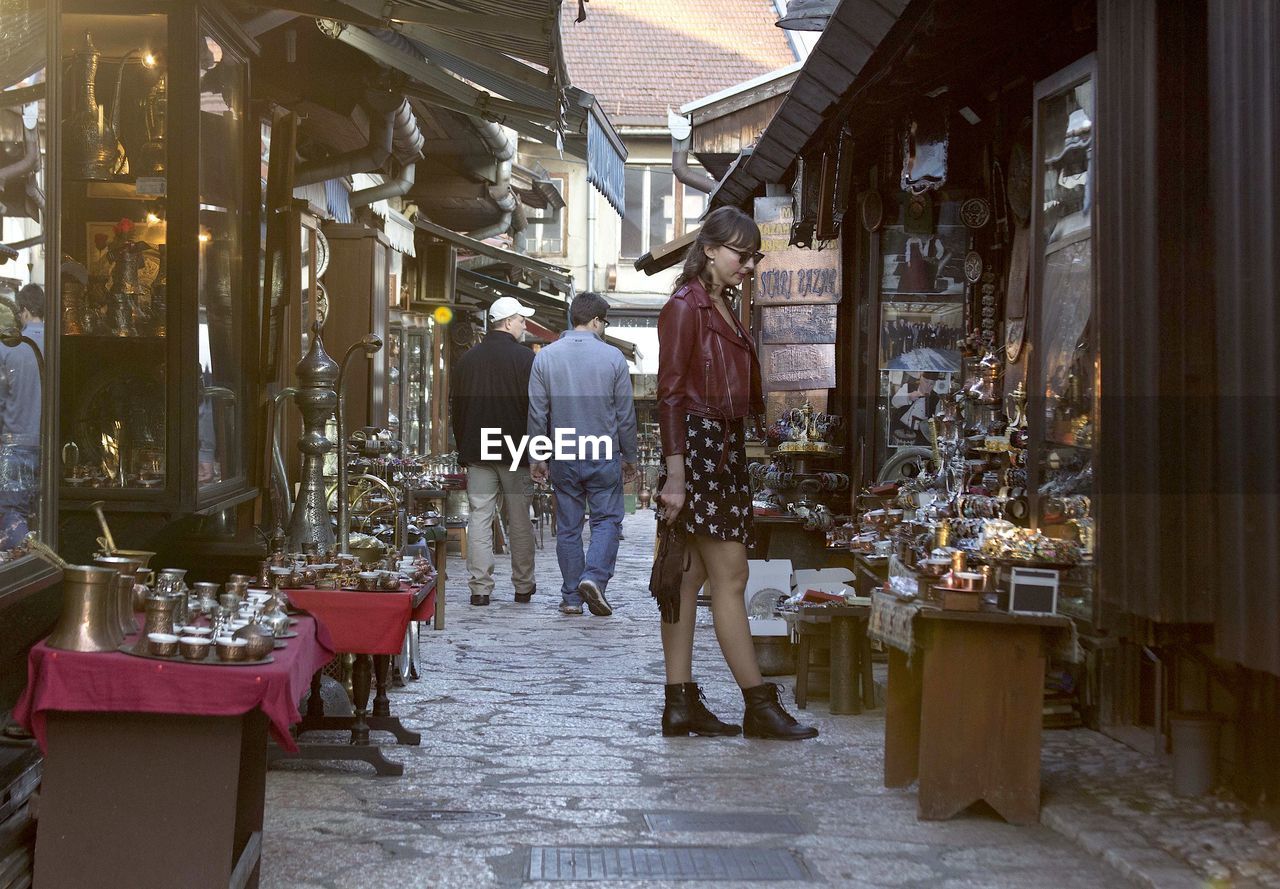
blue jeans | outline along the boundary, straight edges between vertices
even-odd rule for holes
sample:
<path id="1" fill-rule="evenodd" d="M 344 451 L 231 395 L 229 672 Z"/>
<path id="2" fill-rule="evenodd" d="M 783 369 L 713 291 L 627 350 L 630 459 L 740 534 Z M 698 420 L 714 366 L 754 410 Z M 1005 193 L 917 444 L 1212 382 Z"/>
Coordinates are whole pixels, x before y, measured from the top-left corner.
<path id="1" fill-rule="evenodd" d="M 565 603 L 576 605 L 583 604 L 577 587 L 582 580 L 592 580 L 603 591 L 614 572 L 618 550 L 624 506 L 622 488 L 622 469 L 620 459 L 609 460 L 585 460 L 549 463 L 549 471 L 555 494 L 557 534 L 557 557 L 562 577 L 562 598 Z M 591 537 L 589 547 L 584 557 L 582 538 L 585 505 L 590 507 Z"/>

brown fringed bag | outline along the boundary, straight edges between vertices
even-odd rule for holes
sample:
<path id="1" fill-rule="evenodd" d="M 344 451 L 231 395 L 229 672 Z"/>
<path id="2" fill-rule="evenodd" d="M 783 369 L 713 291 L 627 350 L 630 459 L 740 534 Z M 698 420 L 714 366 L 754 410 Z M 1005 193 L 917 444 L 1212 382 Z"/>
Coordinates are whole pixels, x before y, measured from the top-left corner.
<path id="1" fill-rule="evenodd" d="M 689 566 L 687 534 L 682 522 L 669 523 L 658 518 L 657 545 L 649 586 L 652 595 L 657 601 L 662 621 L 666 623 L 678 623 L 680 618 L 680 594 L 683 574 Z"/>

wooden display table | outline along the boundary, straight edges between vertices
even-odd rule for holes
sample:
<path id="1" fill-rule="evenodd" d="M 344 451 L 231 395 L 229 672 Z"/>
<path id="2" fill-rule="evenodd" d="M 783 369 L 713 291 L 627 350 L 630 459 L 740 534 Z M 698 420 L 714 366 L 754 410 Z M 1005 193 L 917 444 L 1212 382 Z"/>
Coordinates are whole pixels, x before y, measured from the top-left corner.
<path id="1" fill-rule="evenodd" d="M 918 815 L 921 819 L 947 819 L 983 799 L 1011 824 L 1031 824 L 1039 821 L 1042 703 L 1048 634 L 1071 630 L 1070 620 L 1057 615 L 1014 615 L 992 612 L 953 612 L 923 609 L 914 617 L 915 649 L 911 658 L 902 649 L 890 646 L 884 759 L 885 787 L 902 787 L 919 778 Z"/>
<path id="2" fill-rule="evenodd" d="M 287 727 L 299 719 L 296 703 L 307 687 L 308 677 L 334 655 L 321 628 L 310 618 L 301 618 L 286 648 L 274 651 L 272 664 L 228 666 L 167 662 L 115 653 L 88 653 L 54 650 L 40 643 L 30 652 L 28 683 L 14 716 L 34 733 L 45 754 L 34 876 L 39 889 L 240 889 L 257 886 L 261 852 L 268 729 L 281 745 L 294 746 Z"/>
<path id="3" fill-rule="evenodd" d="M 313 614 L 331 633 L 336 651 L 355 655 L 352 672 L 354 716 L 326 715 L 320 690 L 321 676 L 319 668 L 313 675 L 306 713 L 296 729 L 298 736 L 310 731 L 350 731 L 350 743 L 302 743 L 291 753 L 274 746 L 268 754 L 268 762 L 290 757 L 311 760 L 355 760 L 370 763 L 381 776 L 402 776 L 404 766 L 386 759 L 377 745 L 370 742 L 371 730 L 393 733 L 398 744 L 417 746 L 422 741 L 419 733 L 408 730 L 391 713 L 387 691 L 391 656 L 400 653 L 411 620 L 430 620 L 436 601 L 436 586 L 405 587 L 399 592 L 365 592 L 306 589 L 284 591 L 292 605 Z M 368 708 L 372 678 L 376 690 L 371 712 Z"/>

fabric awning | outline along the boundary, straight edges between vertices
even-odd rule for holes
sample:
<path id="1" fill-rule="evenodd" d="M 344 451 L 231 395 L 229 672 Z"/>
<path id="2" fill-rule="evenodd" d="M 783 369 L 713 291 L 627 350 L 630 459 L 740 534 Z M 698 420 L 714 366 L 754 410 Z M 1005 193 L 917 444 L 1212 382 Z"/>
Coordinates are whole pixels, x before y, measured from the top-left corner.
<path id="1" fill-rule="evenodd" d="M 588 181 L 601 193 L 620 216 L 625 213 L 625 163 L 629 153 L 625 144 L 594 96 L 571 85 L 567 92 L 569 107 L 567 113 L 570 135 L 566 138 L 565 147 L 572 153 L 587 160 Z"/>

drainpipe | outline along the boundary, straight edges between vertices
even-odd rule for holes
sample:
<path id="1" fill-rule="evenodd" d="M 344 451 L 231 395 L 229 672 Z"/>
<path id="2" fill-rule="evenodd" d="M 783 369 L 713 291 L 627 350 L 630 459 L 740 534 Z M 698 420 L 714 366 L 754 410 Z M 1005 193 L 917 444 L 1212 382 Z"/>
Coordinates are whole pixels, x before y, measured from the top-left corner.
<path id="1" fill-rule="evenodd" d="M 516 154 L 516 144 L 497 123 L 473 117 L 472 122 L 482 140 L 493 155 L 498 164 L 495 182 L 489 190 L 490 196 L 500 213 L 498 222 L 466 234 L 481 240 L 511 231 L 512 214 L 516 205 L 516 198 L 510 187 L 512 167 Z M 388 45 L 419 58 L 426 58 L 411 39 L 392 29 L 376 28 L 367 31 Z"/>
<path id="2" fill-rule="evenodd" d="M 688 160 L 691 143 L 692 126 L 689 119 L 669 111 L 668 116 L 668 126 L 671 132 L 672 142 L 672 167 L 675 178 L 680 182 L 707 194 L 713 193 L 718 184 L 717 180 L 704 172 L 692 169 L 689 165 Z"/>
<path id="3" fill-rule="evenodd" d="M 364 206 L 388 198 L 402 196 L 408 192 L 414 186 L 416 169 L 416 163 L 409 163 L 402 166 L 398 176 L 389 178 L 381 184 L 352 192 L 349 197 L 349 203 L 351 207 Z"/>
<path id="4" fill-rule="evenodd" d="M 586 290 L 595 291 L 595 251 L 596 229 L 596 215 L 595 190 L 591 187 L 585 187 L 580 190 L 586 195 L 587 209 L 586 275 Z"/>
<path id="5" fill-rule="evenodd" d="M 298 165 L 295 175 L 295 186 L 305 186 L 360 172 L 370 172 L 380 170 L 392 154 L 395 114 L 403 98 L 389 94 L 371 91 L 366 94 L 365 105 L 377 115 L 370 122 L 370 133 L 369 142 L 366 146 L 319 160 L 306 162 Z"/>

